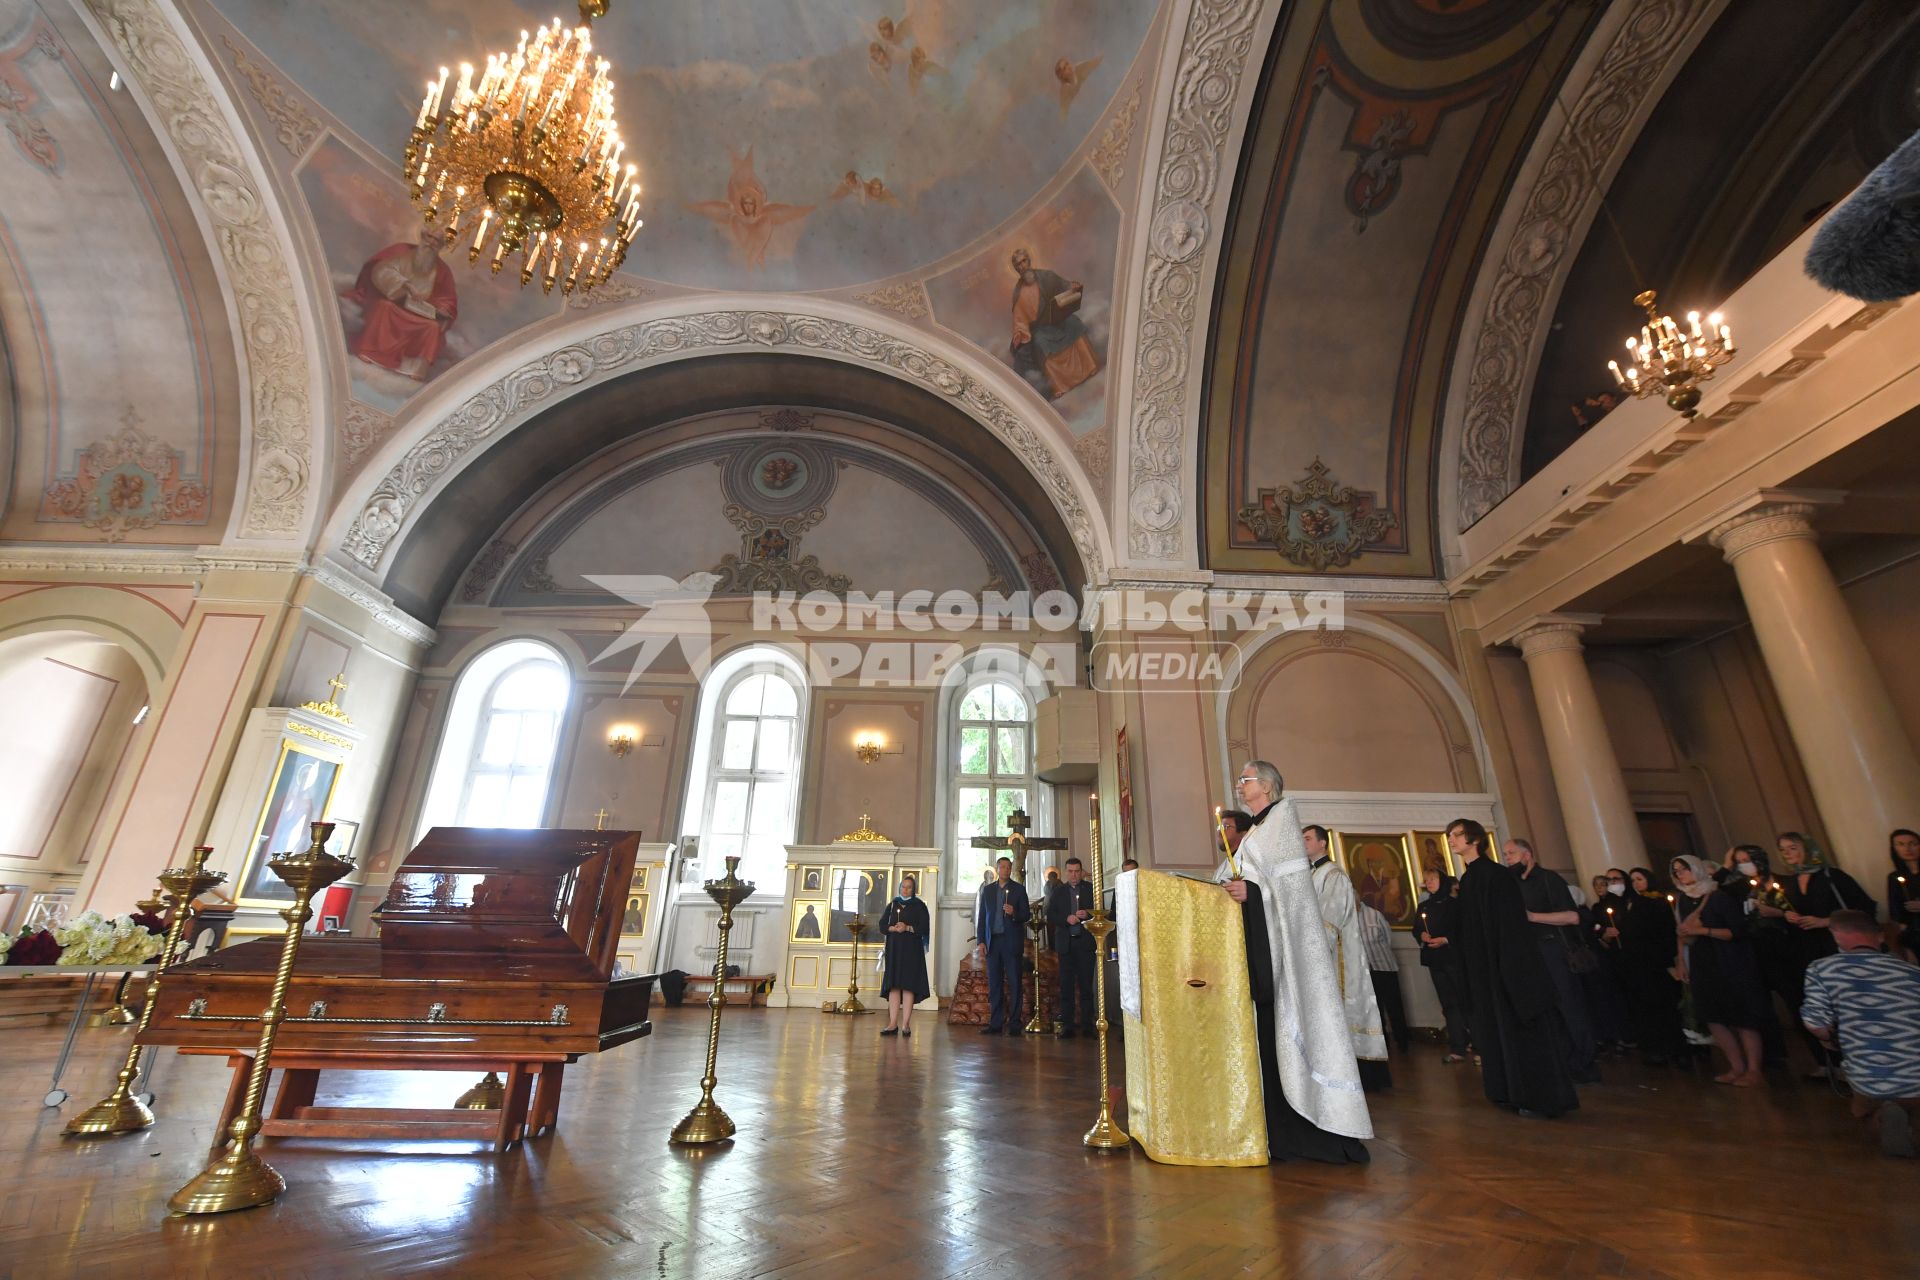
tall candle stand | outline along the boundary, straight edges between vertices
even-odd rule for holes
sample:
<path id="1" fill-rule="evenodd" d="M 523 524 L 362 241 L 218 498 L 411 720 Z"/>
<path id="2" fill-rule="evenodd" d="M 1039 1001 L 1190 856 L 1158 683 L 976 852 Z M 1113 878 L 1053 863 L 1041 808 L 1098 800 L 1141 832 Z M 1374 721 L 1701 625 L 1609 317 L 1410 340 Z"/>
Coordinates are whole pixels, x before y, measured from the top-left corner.
<path id="1" fill-rule="evenodd" d="M 169 1209 L 178 1214 L 208 1214 L 226 1212 L 272 1203 L 287 1187 L 284 1178 L 253 1151 L 252 1144 L 261 1127 L 261 1111 L 278 1026 L 285 1016 L 286 997 L 304 927 L 312 916 L 312 895 L 348 874 L 355 864 L 326 850 L 325 843 L 334 829 L 333 823 L 315 822 L 311 825 L 312 845 L 304 853 L 282 853 L 271 858 L 267 866 L 295 891 L 292 904 L 279 913 L 287 925 L 267 1008 L 262 1012 L 260 1039 L 248 1079 L 241 1112 L 232 1123 L 227 1149 L 169 1199 Z"/>
<path id="2" fill-rule="evenodd" d="M 851 970 L 847 997 L 833 1008 L 833 1013 L 853 1015 L 871 1013 L 858 998 L 859 948 L 860 940 L 865 928 L 864 916 L 856 913 L 849 922 L 849 931 L 852 937 Z"/>
<path id="3" fill-rule="evenodd" d="M 175 962 L 192 901 L 214 885 L 225 880 L 225 873 L 207 872 L 204 866 L 212 851 L 209 846 L 196 847 L 187 867 L 166 869 L 158 878 L 169 903 L 171 912 L 161 952 L 152 963 L 142 1009 L 125 1061 L 108 1096 L 74 1118 L 63 1130 L 66 1135 L 80 1137 L 109 1136 L 141 1130 L 154 1124 L 152 1109 L 132 1093 L 132 1085 L 139 1073 L 143 1048 L 138 1038 L 151 1022 L 160 987 L 162 970 Z"/>
<path id="4" fill-rule="evenodd" d="M 1032 936 L 1033 961 L 1032 968 L 1032 986 L 1033 1008 L 1032 1015 L 1023 1028 L 1024 1033 L 1031 1035 L 1051 1032 L 1051 1024 L 1042 1017 L 1042 990 L 1041 961 L 1042 939 L 1048 926 L 1044 908 L 1038 911 L 1031 911 L 1027 926 Z"/>
<path id="5" fill-rule="evenodd" d="M 740 858 L 737 854 L 725 857 L 726 874 L 724 878 L 705 882 L 703 889 L 720 907 L 719 946 L 709 1004 L 710 1014 L 709 1035 L 701 1097 L 696 1105 L 673 1129 L 669 1142 L 679 1145 L 709 1145 L 732 1137 L 738 1131 L 735 1124 L 712 1098 L 716 1082 L 717 1048 L 722 1009 L 725 1003 L 724 989 L 729 940 L 734 907 L 754 892 L 754 883 L 738 880 L 736 873 Z"/>
<path id="6" fill-rule="evenodd" d="M 1105 965 L 1106 939 L 1116 926 L 1104 913 L 1103 872 L 1097 794 L 1090 797 L 1092 808 L 1090 819 L 1090 847 L 1093 864 L 1095 915 L 1087 926 L 1096 941 L 1096 993 L 1099 1072 L 1099 1111 L 1095 1122 L 1083 1137 L 1084 1144 L 1095 1149 L 1111 1150 L 1127 1148 L 1131 1143 L 1130 1135 L 1115 1121 L 1112 1111 L 1110 1087 Z"/>

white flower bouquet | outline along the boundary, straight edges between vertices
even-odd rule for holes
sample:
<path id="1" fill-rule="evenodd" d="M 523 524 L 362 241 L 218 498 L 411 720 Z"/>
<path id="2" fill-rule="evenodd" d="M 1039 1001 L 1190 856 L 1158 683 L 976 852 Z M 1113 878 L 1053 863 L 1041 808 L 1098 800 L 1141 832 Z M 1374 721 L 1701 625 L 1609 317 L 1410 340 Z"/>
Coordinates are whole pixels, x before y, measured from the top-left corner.
<path id="1" fill-rule="evenodd" d="M 62 948 L 58 963 L 62 965 L 139 965 L 157 956 L 163 945 L 163 936 L 151 931 L 129 914 L 108 918 L 97 911 L 87 910 L 51 928 L 51 933 Z"/>
<path id="2" fill-rule="evenodd" d="M 7 954 L 11 948 L 13 941 L 12 935 L 0 931 L 0 964 L 4 964 Z"/>

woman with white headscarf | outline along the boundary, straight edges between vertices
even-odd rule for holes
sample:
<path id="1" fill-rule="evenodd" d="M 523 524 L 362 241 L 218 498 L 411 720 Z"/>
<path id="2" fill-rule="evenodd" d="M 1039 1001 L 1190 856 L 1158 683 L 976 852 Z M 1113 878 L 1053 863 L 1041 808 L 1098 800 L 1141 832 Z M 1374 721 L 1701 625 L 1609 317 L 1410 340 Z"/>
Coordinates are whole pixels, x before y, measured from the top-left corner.
<path id="1" fill-rule="evenodd" d="M 1763 1084 L 1761 1029 L 1768 1014 L 1758 961 L 1750 937 L 1752 921 L 1745 908 L 1747 881 L 1738 878 L 1738 893 L 1721 887 L 1711 866 L 1698 857 L 1683 854 L 1672 861 L 1671 872 L 1676 891 L 1677 933 L 1681 951 L 1681 967 L 1692 992 L 1694 1010 L 1729 1061 L 1729 1070 L 1715 1078 L 1717 1082 L 1740 1088 Z"/>

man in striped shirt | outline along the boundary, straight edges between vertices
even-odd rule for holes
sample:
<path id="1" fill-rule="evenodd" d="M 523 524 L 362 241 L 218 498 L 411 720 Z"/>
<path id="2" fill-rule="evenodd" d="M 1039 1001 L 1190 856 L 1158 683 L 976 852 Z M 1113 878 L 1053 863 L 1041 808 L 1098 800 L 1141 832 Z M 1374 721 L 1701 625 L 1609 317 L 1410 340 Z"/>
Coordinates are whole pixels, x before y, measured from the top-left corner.
<path id="1" fill-rule="evenodd" d="M 1913 1119 L 1920 1106 L 1920 969 L 1882 951 L 1880 931 L 1871 914 L 1852 910 L 1834 910 L 1827 919 L 1839 953 L 1815 961 L 1807 970 L 1801 1017 L 1809 1032 L 1830 1048 L 1839 1047 L 1847 1081 L 1854 1091 L 1851 1107 L 1857 1118 L 1871 1118 L 1884 1153 L 1909 1158 L 1916 1156 Z"/>
<path id="2" fill-rule="evenodd" d="M 1396 961 L 1391 948 L 1391 928 L 1386 916 L 1362 900 L 1358 904 L 1360 931 L 1371 980 L 1384 1021 L 1390 1021 L 1395 1044 L 1402 1053 L 1408 1052 L 1410 1037 Z"/>

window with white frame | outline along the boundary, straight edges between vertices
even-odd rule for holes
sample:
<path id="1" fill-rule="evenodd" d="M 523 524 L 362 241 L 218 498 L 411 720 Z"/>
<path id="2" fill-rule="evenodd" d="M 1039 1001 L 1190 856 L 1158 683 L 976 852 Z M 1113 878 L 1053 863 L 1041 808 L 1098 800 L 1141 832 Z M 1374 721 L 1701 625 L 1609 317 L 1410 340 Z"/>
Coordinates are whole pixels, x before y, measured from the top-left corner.
<path id="1" fill-rule="evenodd" d="M 706 789 L 699 828 L 702 861 L 717 876 L 727 855 L 741 856 L 740 877 L 766 886 L 784 883 L 785 846 L 794 839 L 803 686 L 797 675 L 776 662 L 749 662 L 724 675 L 712 699 L 711 721 L 705 728 Z"/>
<path id="2" fill-rule="evenodd" d="M 535 641 L 510 641 L 487 650 L 471 663 L 456 686 L 422 812 L 418 835 L 435 825 L 512 828 L 543 826 L 559 735 L 569 704 L 572 684 L 566 667 L 551 647 Z"/>
<path id="3" fill-rule="evenodd" d="M 951 802 L 956 860 L 960 870 L 957 886 L 971 888 L 984 855 L 970 848 L 972 837 L 1006 834 L 1008 818 L 1017 808 L 1035 814 L 1032 704 L 1026 693 L 1010 680 L 1002 677 L 974 681 L 958 690 L 950 740 L 953 786 Z"/>

